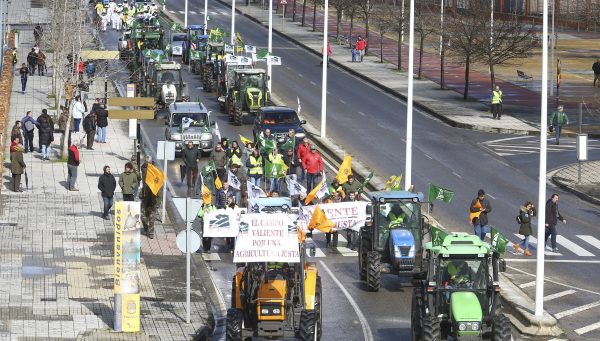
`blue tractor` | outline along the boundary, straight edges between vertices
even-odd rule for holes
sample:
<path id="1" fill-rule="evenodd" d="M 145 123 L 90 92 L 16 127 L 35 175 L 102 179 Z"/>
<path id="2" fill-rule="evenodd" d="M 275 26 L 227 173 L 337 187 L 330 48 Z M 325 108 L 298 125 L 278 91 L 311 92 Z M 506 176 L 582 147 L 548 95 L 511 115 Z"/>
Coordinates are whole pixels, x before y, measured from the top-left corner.
<path id="1" fill-rule="evenodd" d="M 427 270 L 424 266 L 423 259 L 423 246 L 429 236 L 429 225 L 426 217 L 422 215 L 422 206 L 429 204 L 423 202 L 423 194 L 404 191 L 379 191 L 370 193 L 371 202 L 367 207 L 367 218 L 365 226 L 359 230 L 359 271 L 361 280 L 365 280 L 369 291 L 378 291 L 381 284 L 381 274 L 385 273 L 419 278 L 425 275 Z"/>

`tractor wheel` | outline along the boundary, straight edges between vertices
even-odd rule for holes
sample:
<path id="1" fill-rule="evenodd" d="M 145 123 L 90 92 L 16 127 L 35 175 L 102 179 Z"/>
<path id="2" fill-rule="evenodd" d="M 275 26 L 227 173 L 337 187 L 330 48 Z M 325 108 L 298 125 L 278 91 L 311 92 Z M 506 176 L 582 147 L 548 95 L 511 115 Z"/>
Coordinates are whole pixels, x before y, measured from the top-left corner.
<path id="1" fill-rule="evenodd" d="M 366 263 L 367 259 L 367 255 L 370 243 L 368 239 L 366 239 L 362 232 L 359 236 L 360 243 L 359 246 L 359 255 L 358 253 L 359 267 L 360 279 L 362 280 L 366 280 L 367 276 L 367 265 Z"/>
<path id="2" fill-rule="evenodd" d="M 236 276 L 233 276 L 232 282 L 231 297 L 231 308 L 236 308 Z"/>
<path id="3" fill-rule="evenodd" d="M 322 336 L 322 289 L 321 278 L 319 275 L 317 278 L 315 296 L 315 304 L 314 309 L 317 315 L 317 340 L 320 340 Z"/>
<path id="4" fill-rule="evenodd" d="M 423 318 L 422 323 L 422 334 L 423 336 L 422 341 L 441 341 L 441 329 L 440 322 L 438 318 L 428 316 L 428 317 Z"/>
<path id="5" fill-rule="evenodd" d="M 210 75 L 207 80 L 207 85 L 205 89 L 208 92 L 212 92 L 214 88 L 214 80 Z"/>
<path id="6" fill-rule="evenodd" d="M 233 111 L 233 116 L 235 125 L 241 126 L 243 117 L 242 114 L 242 110 L 239 105 L 239 104 L 236 103 L 234 106 Z"/>
<path id="7" fill-rule="evenodd" d="M 511 324 L 508 318 L 504 315 L 500 313 L 495 316 L 493 320 L 493 325 L 492 332 L 493 336 L 492 341 L 511 341 Z"/>
<path id="8" fill-rule="evenodd" d="M 374 292 L 379 291 L 381 283 L 381 259 L 380 254 L 376 251 L 371 251 L 367 253 L 367 282 L 368 290 Z"/>
<path id="9" fill-rule="evenodd" d="M 243 317 L 242 313 L 238 310 L 234 308 L 227 309 L 226 332 L 226 341 L 242 341 L 242 333 Z"/>
<path id="10" fill-rule="evenodd" d="M 301 312 L 299 326 L 298 335 L 298 339 L 302 341 L 312 341 L 317 340 L 317 335 L 318 335 L 317 331 L 318 325 L 317 320 L 316 311 L 312 310 L 302 310 Z"/>
<path id="11" fill-rule="evenodd" d="M 411 318 L 412 340 L 415 341 L 422 341 L 422 335 L 423 331 L 422 324 L 421 312 L 422 306 L 422 298 L 418 288 L 414 288 L 413 292 L 411 310 Z"/>

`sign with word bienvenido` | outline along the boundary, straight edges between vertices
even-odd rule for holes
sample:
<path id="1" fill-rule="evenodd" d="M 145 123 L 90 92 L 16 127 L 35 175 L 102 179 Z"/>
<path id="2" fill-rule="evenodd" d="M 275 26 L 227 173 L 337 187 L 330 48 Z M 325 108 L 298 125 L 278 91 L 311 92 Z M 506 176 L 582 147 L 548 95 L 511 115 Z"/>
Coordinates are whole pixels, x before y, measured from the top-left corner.
<path id="1" fill-rule="evenodd" d="M 300 258 L 297 227 L 294 221 L 286 214 L 257 214 L 245 214 L 240 217 L 239 233 L 236 239 L 233 263 L 255 262 L 286 262 L 295 263 L 300 262 Z"/>
<path id="2" fill-rule="evenodd" d="M 141 248 L 140 231 L 140 214 L 141 209 L 140 202 L 128 202 L 120 201 L 115 204 L 114 255 L 114 283 L 115 303 L 114 330 L 118 332 L 138 332 L 140 328 L 140 252 Z"/>
<path id="3" fill-rule="evenodd" d="M 351 229 L 355 231 L 359 231 L 360 227 L 364 226 L 366 218 L 366 207 L 368 203 L 364 201 L 357 201 L 355 202 L 347 202 L 323 204 L 318 205 L 324 212 L 328 219 L 335 224 L 334 231 L 337 231 L 347 229 Z M 307 227 L 316 206 L 306 206 L 302 208 L 299 224 L 303 227 Z"/>

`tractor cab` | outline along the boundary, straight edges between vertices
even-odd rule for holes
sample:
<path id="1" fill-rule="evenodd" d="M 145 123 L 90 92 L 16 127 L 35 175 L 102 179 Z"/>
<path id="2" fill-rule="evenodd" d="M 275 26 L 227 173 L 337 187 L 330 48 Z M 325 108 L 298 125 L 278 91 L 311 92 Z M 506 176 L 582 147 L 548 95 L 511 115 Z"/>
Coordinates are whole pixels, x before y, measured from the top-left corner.
<path id="1" fill-rule="evenodd" d="M 230 99 L 229 108 L 228 112 L 231 120 L 240 126 L 244 116 L 255 115 L 261 107 L 266 106 L 269 100 L 266 78 L 266 71 L 263 69 L 237 69 L 233 71 L 234 73 L 234 89 L 228 94 Z"/>
<path id="2" fill-rule="evenodd" d="M 154 97 L 157 102 L 165 107 L 174 102 L 185 102 L 189 101 L 188 91 L 186 82 L 183 81 L 181 74 L 181 65 L 173 61 L 168 62 L 151 64 L 146 75 L 148 82 L 147 95 Z M 163 85 L 171 83 L 175 89 L 175 93 L 170 92 L 164 93 Z"/>

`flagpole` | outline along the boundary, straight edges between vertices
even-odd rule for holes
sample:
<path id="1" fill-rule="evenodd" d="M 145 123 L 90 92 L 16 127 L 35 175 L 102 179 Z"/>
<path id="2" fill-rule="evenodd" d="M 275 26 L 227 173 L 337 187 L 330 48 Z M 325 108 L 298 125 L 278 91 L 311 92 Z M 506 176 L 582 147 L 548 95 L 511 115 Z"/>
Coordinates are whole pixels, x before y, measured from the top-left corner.
<path id="1" fill-rule="evenodd" d="M 231 38 L 230 42 L 232 46 L 234 46 L 235 32 L 235 4 L 236 0 L 232 0 L 232 5 L 231 24 L 231 33 L 230 31 Z M 235 48 L 234 50 L 234 55 L 235 53 Z"/>
<path id="2" fill-rule="evenodd" d="M 188 18 L 188 0 L 185 0 L 184 9 L 184 27 L 187 28 Z"/>
<path id="3" fill-rule="evenodd" d="M 410 188 L 412 180 L 411 172 L 412 166 L 412 140 L 413 118 L 413 88 L 414 56 L 414 0 L 410 0 L 409 29 L 409 59 L 407 76 L 408 78 L 407 107 L 406 137 L 405 168 L 405 189 L 407 192 Z"/>
<path id="4" fill-rule="evenodd" d="M 321 122 L 320 137 L 325 139 L 326 135 L 326 125 L 327 103 L 327 81 L 328 53 L 327 45 L 328 37 L 328 0 L 325 0 L 324 7 L 324 22 L 323 31 L 324 33 L 323 40 L 322 81 L 321 106 Z"/>
<path id="5" fill-rule="evenodd" d="M 208 0 L 204 0 L 204 34 L 206 35 L 208 31 L 207 25 L 207 21 L 208 17 L 207 16 L 208 4 Z"/>
<path id="6" fill-rule="evenodd" d="M 272 55 L 272 19 L 272 4 L 273 0 L 269 0 L 269 4 L 268 35 L 268 45 L 267 68 L 267 78 L 268 90 L 271 94 L 273 93 L 272 84 L 272 66 L 271 59 L 270 59 Z"/>

